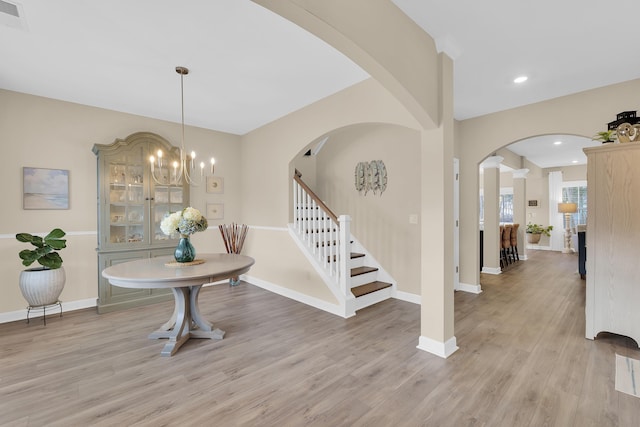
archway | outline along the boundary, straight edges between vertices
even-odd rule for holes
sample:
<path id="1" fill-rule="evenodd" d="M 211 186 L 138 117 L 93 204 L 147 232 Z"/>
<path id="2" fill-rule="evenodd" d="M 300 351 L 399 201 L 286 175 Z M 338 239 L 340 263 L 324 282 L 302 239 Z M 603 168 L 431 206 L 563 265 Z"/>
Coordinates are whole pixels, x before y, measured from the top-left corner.
<path id="1" fill-rule="evenodd" d="M 349 215 L 351 219 L 351 232 L 395 279 L 398 290 L 398 298 L 420 304 L 421 250 L 421 226 L 418 220 L 421 204 L 420 159 L 420 132 L 405 126 L 388 123 L 358 123 L 330 131 L 316 138 L 305 146 L 290 160 L 289 167 L 292 174 L 295 168 L 302 173 L 302 179 L 336 215 Z M 359 162 L 369 162 L 373 160 L 382 160 L 386 167 L 388 184 L 384 192 L 365 194 L 356 190 L 354 183 L 354 169 Z"/>
<path id="2" fill-rule="evenodd" d="M 586 222 L 586 157 L 582 151 L 583 147 L 596 146 L 600 143 L 589 138 L 570 134 L 549 134 L 524 138 L 506 145 L 486 156 L 480 164 L 478 176 L 480 208 L 484 207 L 490 213 L 489 218 L 483 218 L 482 212 L 479 208 L 478 221 L 481 235 L 480 260 L 480 270 L 485 273 L 499 274 L 502 268 L 510 266 L 511 256 L 506 261 L 503 256 L 498 260 L 498 252 L 502 242 L 498 235 L 498 225 L 504 223 L 519 223 L 517 244 L 519 259 L 527 260 L 527 249 L 562 250 L 565 246 L 565 235 L 564 216 L 557 212 L 559 202 L 575 202 L 580 209 L 574 216 L 570 227 L 575 235 L 575 225 L 580 222 Z M 535 245 L 527 244 L 524 229 L 529 222 L 553 227 L 550 238 L 544 236 L 540 243 Z M 489 164 L 488 173 L 482 174 L 482 164 Z M 488 200 L 483 189 L 486 185 L 488 195 L 492 198 Z M 576 238 L 568 241 L 574 241 L 573 246 L 577 247 Z M 489 157 L 493 162 L 486 161 Z"/>

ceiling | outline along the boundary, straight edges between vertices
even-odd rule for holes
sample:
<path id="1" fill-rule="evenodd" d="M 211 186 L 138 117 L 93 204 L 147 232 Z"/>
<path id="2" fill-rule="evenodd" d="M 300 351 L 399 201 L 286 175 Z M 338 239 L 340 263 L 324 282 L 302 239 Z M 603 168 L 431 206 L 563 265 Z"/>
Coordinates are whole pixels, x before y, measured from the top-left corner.
<path id="1" fill-rule="evenodd" d="M 367 78 L 368 74 L 343 55 L 319 39 L 285 19 L 248 0 L 185 0 L 180 2 L 164 0 L 111 0 L 107 1 L 47 0 L 1 0 L 21 4 L 23 21 L 0 23 L 0 88 L 176 122 L 180 122 L 180 77 L 175 70 L 175 66 L 185 66 L 191 71 L 184 79 L 185 120 L 187 124 L 241 135 Z"/>
<path id="2" fill-rule="evenodd" d="M 175 66 L 187 66 L 191 71 L 185 78 L 185 123 L 241 135 L 367 78 L 367 73 L 333 48 L 283 18 L 247 0 L 187 0 L 180 2 L 161 0 L 118 0 L 83 2 L 71 0 L 0 0 L 0 11 L 7 1 L 16 5 L 22 20 L 0 12 L 0 88 L 176 122 L 180 122 L 180 85 Z M 518 2 L 506 0 L 456 0 L 392 0 L 435 39 L 438 49 L 447 52 L 454 60 L 454 99 L 455 119 L 461 120 L 640 77 L 640 56 L 627 52 L 636 34 L 634 23 L 617 22 L 617 17 L 636 11 L 636 0 L 614 0 L 586 3 L 581 0 Z M 513 84 L 513 78 L 526 74 L 530 80 L 520 85 Z"/>
<path id="3" fill-rule="evenodd" d="M 546 168 L 577 165 L 583 165 L 587 163 L 587 158 L 582 150 L 583 148 L 601 145 L 601 142 L 578 136 L 572 135 L 547 135 L 530 138 L 510 145 L 507 148 L 518 155 L 526 158 L 533 163 L 542 168 Z"/>

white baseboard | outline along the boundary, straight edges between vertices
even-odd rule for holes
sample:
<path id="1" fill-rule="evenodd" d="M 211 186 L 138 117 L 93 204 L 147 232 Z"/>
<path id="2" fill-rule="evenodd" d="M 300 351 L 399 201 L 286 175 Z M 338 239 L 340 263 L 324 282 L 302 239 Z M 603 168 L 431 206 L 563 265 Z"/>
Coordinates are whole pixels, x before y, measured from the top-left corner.
<path id="1" fill-rule="evenodd" d="M 460 282 L 457 289 L 459 291 L 467 292 L 469 293 L 478 294 L 482 293 L 482 289 L 480 284 L 474 285 L 464 283 Z"/>
<path id="2" fill-rule="evenodd" d="M 536 250 L 545 250 L 549 251 L 553 249 L 549 246 L 543 246 L 532 244 L 527 244 L 527 249 Z"/>
<path id="3" fill-rule="evenodd" d="M 424 336 L 419 336 L 419 343 L 417 348 L 443 358 L 447 358 L 456 351 L 460 348 L 456 345 L 456 337 L 454 336 L 445 342 L 440 342 Z"/>
<path id="4" fill-rule="evenodd" d="M 499 268 L 483 267 L 481 272 L 483 273 L 496 275 L 501 274 L 501 269 Z"/>
<path id="5" fill-rule="evenodd" d="M 97 298 L 88 299 L 66 302 L 62 301 L 63 316 L 65 312 L 89 308 L 97 306 Z M 27 308 L 22 310 L 0 313 L 0 323 L 5 323 L 27 319 Z M 52 315 L 57 314 L 57 309 L 52 309 Z M 35 316 L 40 316 L 40 312 L 36 312 Z"/>
<path id="6" fill-rule="evenodd" d="M 261 279 L 256 278 L 248 275 L 241 275 L 241 279 L 254 285 L 269 291 L 316 308 L 342 317 L 352 317 L 350 316 L 345 316 L 344 308 L 342 308 L 337 304 L 332 304 L 326 301 L 315 298 Z"/>
<path id="7" fill-rule="evenodd" d="M 419 295 L 401 291 L 396 291 L 394 296 L 392 297 L 403 301 L 409 302 L 420 305 L 421 303 L 421 296 Z"/>

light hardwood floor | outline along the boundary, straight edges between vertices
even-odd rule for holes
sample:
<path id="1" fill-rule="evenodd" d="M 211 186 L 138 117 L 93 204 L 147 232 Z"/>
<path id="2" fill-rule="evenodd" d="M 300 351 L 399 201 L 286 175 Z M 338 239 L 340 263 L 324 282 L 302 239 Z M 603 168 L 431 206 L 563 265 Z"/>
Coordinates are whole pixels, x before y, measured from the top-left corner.
<path id="1" fill-rule="evenodd" d="M 640 359 L 640 352 L 630 338 L 604 334 L 594 341 L 584 339 L 584 283 L 576 273 L 577 256 L 539 250 L 498 276 L 482 276 L 483 294 L 455 293 L 455 332 L 460 348 L 447 361 L 416 349 L 420 330 L 419 306 L 393 299 L 360 311 L 356 317 L 345 320 L 244 283 L 234 288 L 224 285 L 203 289 L 200 305 L 207 318 L 227 333 L 223 341 L 191 340 L 171 359 L 158 356 L 164 342 L 146 339 L 147 334 L 166 321 L 173 304 L 161 304 L 128 311 L 98 315 L 92 310 L 65 313 L 62 318 L 50 317 L 45 328 L 40 320 L 0 324 L 0 425 L 7 426 L 415 426 L 640 426 L 640 400 L 614 390 L 615 353 Z"/>

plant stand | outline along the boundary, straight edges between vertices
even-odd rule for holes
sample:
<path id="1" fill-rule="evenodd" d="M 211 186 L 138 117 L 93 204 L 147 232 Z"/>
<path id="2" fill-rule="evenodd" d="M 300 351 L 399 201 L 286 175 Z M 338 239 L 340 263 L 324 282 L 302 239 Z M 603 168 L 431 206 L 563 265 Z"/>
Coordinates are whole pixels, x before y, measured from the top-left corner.
<path id="1" fill-rule="evenodd" d="M 58 306 L 60 311 L 60 317 L 62 317 L 62 305 L 60 300 L 57 300 L 55 303 L 46 305 L 38 306 L 28 306 L 27 308 L 28 312 L 27 313 L 27 323 L 28 325 L 30 321 L 29 316 L 31 311 L 33 310 L 38 311 L 42 311 L 43 313 L 43 318 L 45 327 L 46 325 L 46 312 L 47 308 L 52 308 Z"/>

